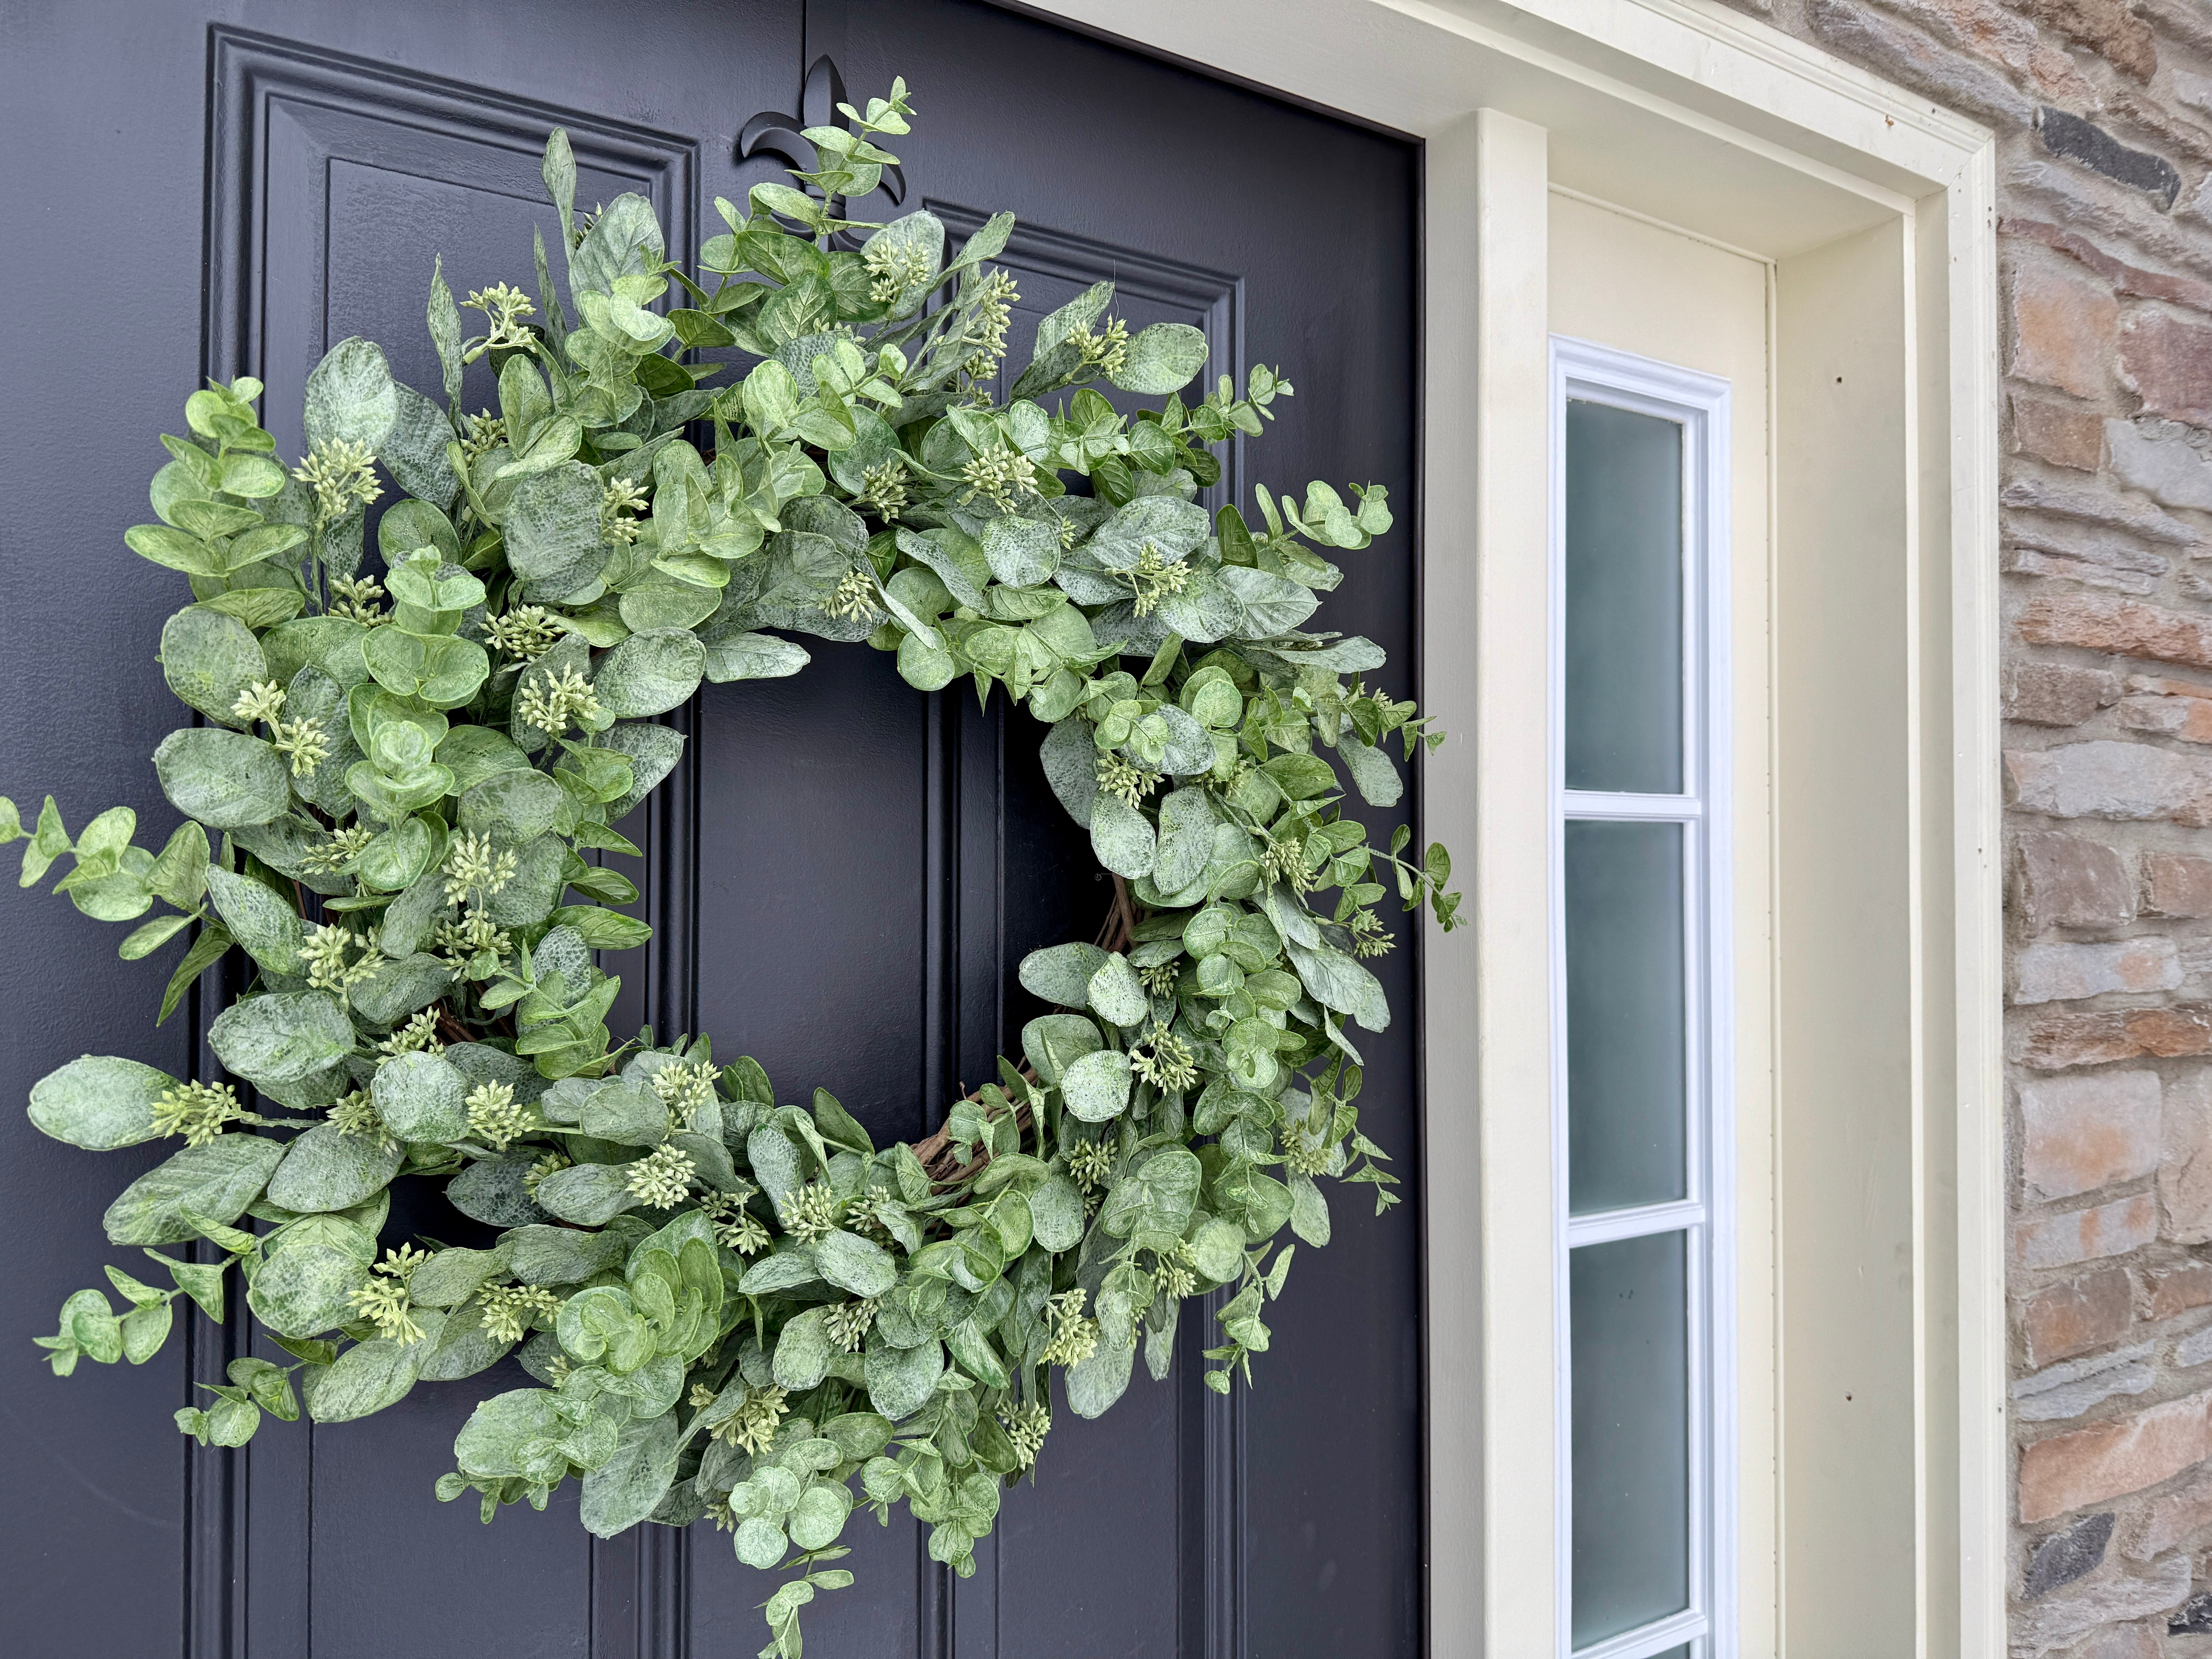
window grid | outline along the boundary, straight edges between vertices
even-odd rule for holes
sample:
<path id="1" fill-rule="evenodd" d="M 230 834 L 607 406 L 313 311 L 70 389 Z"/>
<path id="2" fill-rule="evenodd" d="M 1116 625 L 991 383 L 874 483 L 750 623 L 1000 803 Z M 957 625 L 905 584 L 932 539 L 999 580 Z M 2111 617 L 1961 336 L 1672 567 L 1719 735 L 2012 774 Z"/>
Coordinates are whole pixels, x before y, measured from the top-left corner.
<path id="1" fill-rule="evenodd" d="M 1727 751 L 1723 700 L 1714 692 L 1728 684 L 1724 592 L 1729 387 L 1725 381 L 1581 342 L 1554 337 L 1552 349 L 1552 854 L 1559 1650 L 1561 1659 L 1655 1659 L 1686 1650 L 1691 1659 L 1735 1659 L 1734 1309 L 1729 1194 L 1733 1178 L 1726 874 Z M 1669 420 L 1682 427 L 1682 794 L 1609 793 L 1565 787 L 1565 692 L 1566 415 L 1571 401 L 1584 401 Z M 1679 1233 L 1686 1249 L 1688 1492 L 1687 1607 L 1579 1649 L 1573 1647 L 1572 1322 L 1569 1298 L 1573 1252 L 1589 1246 Z M 1570 1209 L 1565 864 L 1569 822 L 1664 823 L 1680 826 L 1685 1050 L 1682 1198 L 1574 1215 Z"/>

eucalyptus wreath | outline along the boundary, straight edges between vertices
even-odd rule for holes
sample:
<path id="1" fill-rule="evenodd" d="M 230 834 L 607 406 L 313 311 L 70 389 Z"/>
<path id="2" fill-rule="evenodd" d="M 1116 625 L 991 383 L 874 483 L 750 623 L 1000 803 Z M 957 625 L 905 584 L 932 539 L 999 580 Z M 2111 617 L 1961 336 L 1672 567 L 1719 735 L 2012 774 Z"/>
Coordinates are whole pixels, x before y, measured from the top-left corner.
<path id="1" fill-rule="evenodd" d="M 240 1446 L 268 1416 L 343 1423 L 516 1355 L 534 1382 L 478 1401 L 436 1495 L 539 1507 L 572 1475 L 592 1533 L 714 1517 L 745 1564 L 788 1575 L 766 1603 L 771 1655 L 797 1656 L 800 1606 L 850 1582 L 837 1540 L 853 1508 L 906 1503 L 956 1572 L 1048 1441 L 1055 1368 L 1075 1415 L 1103 1413 L 1145 1363 L 1166 1375 L 1182 1299 L 1222 1289 L 1208 1386 L 1249 1376 L 1296 1246 L 1329 1239 L 1324 1176 L 1395 1201 L 1382 1152 L 1359 1130 L 1360 1057 L 1345 1027 L 1383 1030 L 1389 1010 L 1365 959 L 1391 948 L 1384 898 L 1454 921 L 1445 851 L 1370 847 L 1325 750 L 1370 805 L 1391 806 L 1426 722 L 1358 678 L 1385 660 L 1370 641 L 1304 629 L 1340 572 L 1320 550 L 1358 551 L 1391 524 L 1382 488 L 1254 493 L 1260 522 L 1196 504 L 1236 434 L 1258 436 L 1292 386 L 1266 367 L 1186 400 L 1208 345 L 1189 325 L 1125 327 L 1103 282 L 1042 320 L 1031 359 L 998 401 L 1015 281 L 994 265 L 1013 220 L 994 216 L 953 254 L 929 212 L 872 225 L 832 216 L 875 189 L 911 108 L 901 83 L 811 139 L 817 167 L 752 189 L 687 276 L 639 195 L 582 214 L 564 132 L 544 153 L 569 301 L 562 306 L 538 234 L 533 293 L 501 283 L 457 301 L 434 267 L 427 311 L 445 402 L 396 382 L 377 344 L 342 341 L 305 384 L 306 458 L 283 467 L 245 377 L 191 393 L 129 548 L 191 586 L 160 639 L 166 684 L 199 716 L 154 751 L 159 785 L 184 820 L 155 853 L 116 806 L 71 838 L 51 796 L 30 830 L 0 800 L 27 888 L 70 860 L 55 889 L 100 921 L 143 921 L 119 945 L 135 961 L 188 935 L 155 1022 L 235 950 L 243 989 L 208 1030 L 224 1080 L 179 1079 L 126 1057 L 81 1057 L 33 1087 L 28 1115 L 45 1133 L 93 1151 L 182 1139 L 106 1210 L 107 1239 L 142 1256 L 64 1303 L 49 1363 L 148 1361 L 165 1343 L 179 1295 L 221 1322 L 232 1265 L 267 1343 L 176 1419 L 203 1446 Z M 631 882 L 585 854 L 639 851 L 616 827 L 677 764 L 684 738 L 660 717 L 712 682 L 793 675 L 810 658 L 787 633 L 871 644 L 917 690 L 995 686 L 1044 724 L 1043 769 L 1116 885 L 1102 938 L 1034 952 L 1018 975 L 1050 1012 L 927 1141 L 882 1148 L 829 1092 L 784 1104 L 752 1059 L 718 1064 L 706 1036 L 611 1041 L 600 953 L 644 943 Z M 490 1249 L 380 1240 L 399 1177 L 441 1179 L 453 1209 L 500 1232 Z M 496 369 L 499 410 L 462 412 L 464 366 Z M 699 353 L 732 346 L 757 361 L 732 386 Z M 1119 413 L 1097 382 L 1159 404 Z"/>

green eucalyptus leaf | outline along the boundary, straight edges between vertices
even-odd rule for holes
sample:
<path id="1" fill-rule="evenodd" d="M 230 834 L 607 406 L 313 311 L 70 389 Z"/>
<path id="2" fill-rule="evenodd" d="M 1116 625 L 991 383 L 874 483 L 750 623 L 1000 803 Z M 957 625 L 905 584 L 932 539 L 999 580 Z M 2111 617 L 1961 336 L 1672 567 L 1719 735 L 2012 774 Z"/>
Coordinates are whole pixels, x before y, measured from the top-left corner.
<path id="1" fill-rule="evenodd" d="M 1117 795 L 1100 792 L 1091 802 L 1090 823 L 1093 850 L 1103 865 L 1114 872 L 1131 878 L 1149 875 L 1158 854 L 1157 835 L 1151 822 Z"/>
<path id="2" fill-rule="evenodd" d="M 283 1143 L 249 1134 L 226 1133 L 202 1146 L 185 1147 L 131 1183 L 109 1207 L 103 1220 L 107 1237 L 113 1244 L 150 1246 L 187 1243 L 199 1237 L 198 1229 L 186 1215 L 223 1225 L 235 1220 L 261 1193 L 285 1151 Z"/>
<path id="3" fill-rule="evenodd" d="M 704 678 L 716 683 L 787 677 L 795 674 L 811 660 L 810 654 L 797 643 L 772 635 L 747 629 L 702 635 L 705 649 Z"/>
<path id="4" fill-rule="evenodd" d="M 1102 1049 L 1080 1055 L 1068 1063 L 1059 1081 L 1064 1100 L 1071 1115 L 1086 1122 L 1104 1122 L 1127 1110 L 1132 1088 L 1132 1074 L 1127 1057 L 1117 1050 Z"/>
<path id="5" fill-rule="evenodd" d="M 942 1344 L 933 1337 L 914 1347 L 895 1347 L 872 1331 L 866 1343 L 864 1373 L 870 1402 L 876 1412 L 896 1424 L 914 1414 L 928 1402 L 944 1370 L 945 1357 Z"/>
<path id="6" fill-rule="evenodd" d="M 617 646 L 598 665 L 592 682 L 603 712 L 617 719 L 634 719 L 665 713 L 688 701 L 698 686 L 706 668 L 706 651 L 697 637 L 684 629 L 661 629 L 634 635 Z"/>
<path id="7" fill-rule="evenodd" d="M 1156 323 L 1142 328 L 1128 341 L 1121 365 L 1109 377 L 1117 389 L 1141 396 L 1164 396 L 1181 390 L 1206 368 L 1210 349 L 1204 331 L 1188 324 Z"/>
<path id="8" fill-rule="evenodd" d="M 362 445 L 374 452 L 380 449 L 398 413 L 397 391 L 383 350 L 373 343 L 356 337 L 343 340 L 325 355 L 307 380 L 304 423 L 310 447 L 339 441 Z"/>
<path id="9" fill-rule="evenodd" d="M 374 1133 L 348 1133 L 331 1123 L 310 1128 L 292 1142 L 267 1185 L 270 1201 L 295 1212 L 319 1212 L 342 1210 L 362 1202 L 387 1186 L 404 1160 L 404 1149 L 395 1143 L 388 1146 Z"/>
<path id="10" fill-rule="evenodd" d="M 307 1413 L 317 1424 L 351 1421 L 386 1408 L 407 1395 L 418 1378 L 420 1364 L 434 1352 L 447 1316 L 434 1310 L 416 1309 L 411 1316 L 425 1334 L 410 1344 L 380 1337 L 346 1349 L 327 1370 L 311 1370 L 304 1390 Z"/>
<path id="11" fill-rule="evenodd" d="M 897 1279 L 896 1265 L 891 1255 L 877 1243 L 841 1229 L 831 1231 L 815 1242 L 812 1249 L 820 1278 L 858 1297 L 879 1297 L 890 1290 Z"/>
<path id="12" fill-rule="evenodd" d="M 1103 1048 L 1104 1041 L 1093 1021 L 1076 1014 L 1054 1014 L 1031 1020 L 1023 1028 L 1022 1039 L 1023 1053 L 1041 1079 L 1049 1086 L 1057 1086 L 1066 1069 L 1082 1057 Z"/>
<path id="13" fill-rule="evenodd" d="M 396 1136 L 406 1142 L 445 1142 L 464 1138 L 470 1129 L 464 1099 L 470 1088 L 464 1075 L 445 1059 L 423 1052 L 394 1057 L 379 1067 L 372 1081 L 371 1097 L 380 1117 Z"/>
<path id="14" fill-rule="evenodd" d="M 303 972 L 301 951 L 306 928 L 296 910 L 260 881 L 235 875 L 212 865 L 205 872 L 209 896 L 234 939 L 270 974 L 296 976 Z"/>
<path id="15" fill-rule="evenodd" d="M 163 627 L 160 653 L 163 675 L 172 692 L 182 701 L 223 725 L 234 727 L 241 724 L 233 708 L 256 684 L 268 681 L 270 671 L 259 642 L 243 621 L 207 605 L 192 605 L 175 613 Z"/>
<path id="16" fill-rule="evenodd" d="M 267 823 L 289 809 L 291 799 L 288 762 L 270 744 L 248 735 L 211 726 L 174 731 L 155 751 L 154 764 L 163 792 L 179 811 L 212 830 L 229 830 Z"/>
<path id="17" fill-rule="evenodd" d="M 288 1239 L 267 1255 L 246 1293 L 248 1304 L 256 1317 L 278 1334 L 295 1338 L 313 1337 L 359 1316 L 349 1298 L 370 1279 L 370 1267 L 356 1254 L 325 1239 Z M 375 1241 L 367 1238 L 373 1256 Z"/>
<path id="18" fill-rule="evenodd" d="M 636 1207 L 637 1201 L 626 1189 L 627 1173 L 622 1166 L 586 1164 L 553 1172 L 539 1182 L 535 1199 L 541 1208 L 559 1218 L 587 1226 L 602 1225 L 626 1210 Z"/>
<path id="19" fill-rule="evenodd" d="M 580 1516 L 587 1530 L 599 1537 L 611 1537 L 646 1519 L 661 1502 L 673 1480 L 683 1442 L 673 1414 L 623 1425 L 612 1457 L 584 1476 Z"/>
<path id="20" fill-rule="evenodd" d="M 342 1003 L 329 993 L 312 991 L 268 994 L 246 999 L 222 1012 L 210 1030 L 209 1041 L 218 1058 L 232 1072 L 263 1087 L 297 1082 L 350 1054 L 355 1043 L 354 1026 Z"/>
<path id="21" fill-rule="evenodd" d="M 116 1057 L 85 1055 L 52 1072 L 32 1087 L 27 1112 L 33 1124 L 51 1137 L 91 1151 L 114 1150 L 157 1138 L 151 1109 L 164 1092 L 178 1086 L 177 1079 L 137 1061 Z"/>

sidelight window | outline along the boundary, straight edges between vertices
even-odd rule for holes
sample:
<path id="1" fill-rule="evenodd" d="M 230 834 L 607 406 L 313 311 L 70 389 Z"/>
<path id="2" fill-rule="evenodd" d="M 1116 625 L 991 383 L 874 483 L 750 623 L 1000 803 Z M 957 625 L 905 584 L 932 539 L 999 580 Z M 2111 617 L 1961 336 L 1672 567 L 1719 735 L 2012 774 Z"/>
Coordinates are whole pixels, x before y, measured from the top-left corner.
<path id="1" fill-rule="evenodd" d="M 1734 1330 L 1729 1274 L 1729 1068 L 1727 1039 L 1725 629 L 1720 622 L 1726 539 L 1727 382 L 1580 342 L 1553 342 L 1553 1006 L 1562 1654 L 1578 1659 L 1728 1659 L 1733 1466 L 1728 1401 Z"/>

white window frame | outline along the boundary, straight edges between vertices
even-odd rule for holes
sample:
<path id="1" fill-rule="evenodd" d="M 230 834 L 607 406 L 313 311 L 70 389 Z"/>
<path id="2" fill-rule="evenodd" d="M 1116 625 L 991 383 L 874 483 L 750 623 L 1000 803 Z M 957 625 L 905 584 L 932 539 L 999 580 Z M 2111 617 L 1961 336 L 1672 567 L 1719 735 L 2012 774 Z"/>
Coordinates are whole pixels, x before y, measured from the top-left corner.
<path id="1" fill-rule="evenodd" d="M 1644 1659 L 1692 1642 L 1693 1659 L 1732 1659 L 1736 1651 L 1736 1446 L 1735 1189 L 1731 790 L 1729 555 L 1730 386 L 1728 380 L 1591 343 L 1554 335 L 1551 343 L 1549 539 L 1553 1145 L 1559 1659 Z M 1578 1650 L 1571 1648 L 1572 1540 L 1571 1250 L 1576 1247 L 1678 1231 L 1686 1237 L 1690 1606 L 1682 1613 Z M 1684 830 L 1686 1197 L 1676 1201 L 1574 1218 L 1570 1214 L 1564 829 L 1570 820 L 1678 823 Z M 1565 779 L 1566 411 L 1571 400 L 1589 401 L 1673 422 L 1682 427 L 1683 793 L 1659 795 L 1569 790 Z"/>

